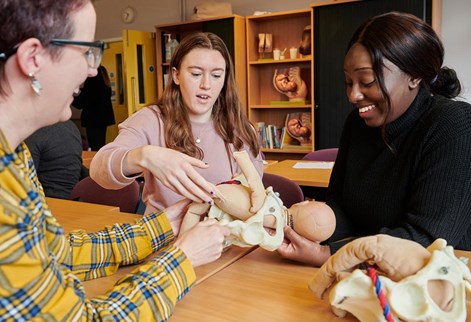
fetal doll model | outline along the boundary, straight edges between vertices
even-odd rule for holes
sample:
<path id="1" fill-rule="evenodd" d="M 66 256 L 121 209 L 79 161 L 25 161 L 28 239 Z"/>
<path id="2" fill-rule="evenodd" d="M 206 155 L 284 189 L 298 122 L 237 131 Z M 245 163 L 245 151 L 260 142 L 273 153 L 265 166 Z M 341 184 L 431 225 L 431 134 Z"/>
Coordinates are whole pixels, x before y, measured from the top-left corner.
<path id="1" fill-rule="evenodd" d="M 279 92 L 285 95 L 289 98 L 289 101 L 302 101 L 306 99 L 307 93 L 307 87 L 305 81 L 301 78 L 300 71 L 300 67 L 291 67 L 290 69 L 278 71 L 278 69 L 275 69 L 273 80 L 273 84 L 275 89 Z"/>
<path id="2" fill-rule="evenodd" d="M 335 228 L 335 217 L 332 209 L 323 203 L 314 201 L 306 201 L 298 203 L 287 209 L 277 194 L 273 190 L 271 186 L 265 189 L 261 179 L 245 151 L 233 153 L 235 158 L 243 174 L 228 182 L 220 184 L 217 189 L 225 196 L 225 200 L 215 199 L 215 205 L 192 203 L 184 217 L 180 231 L 184 232 L 200 221 L 202 217 L 217 218 L 221 224 L 231 228 L 231 233 L 227 240 L 230 244 L 246 247 L 257 245 L 268 250 L 275 250 L 281 245 L 284 236 L 283 231 L 284 226 L 289 225 L 299 234 L 311 240 L 320 242 L 330 237 Z M 270 232 L 265 228 L 269 228 Z"/>
<path id="3" fill-rule="evenodd" d="M 311 145 L 311 122 L 310 117 L 311 117 L 309 113 L 291 113 L 289 118 L 286 123 L 286 127 L 288 135 L 298 141 L 300 145 Z"/>

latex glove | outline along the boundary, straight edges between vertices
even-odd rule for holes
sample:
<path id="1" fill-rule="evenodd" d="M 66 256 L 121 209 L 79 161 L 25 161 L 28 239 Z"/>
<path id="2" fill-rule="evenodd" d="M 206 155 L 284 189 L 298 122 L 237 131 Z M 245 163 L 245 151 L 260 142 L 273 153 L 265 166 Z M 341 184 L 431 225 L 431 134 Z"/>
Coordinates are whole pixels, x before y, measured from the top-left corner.
<path id="1" fill-rule="evenodd" d="M 226 227 L 221 226 L 216 219 L 210 219 L 200 222 L 187 231 L 181 234 L 175 242 L 175 246 L 179 247 L 183 251 L 190 261 L 194 268 L 195 267 L 209 263 L 217 259 L 221 256 L 224 246 L 224 239 L 230 234 L 230 230 Z"/>
<path id="2" fill-rule="evenodd" d="M 170 189 L 191 200 L 197 202 L 214 203 L 212 198 L 217 196 L 223 200 L 225 199 L 215 185 L 208 182 L 193 168 L 196 167 L 204 169 L 210 167 L 202 161 L 171 149 L 149 145 L 134 149 L 128 152 L 123 162 L 123 170 L 126 176 L 142 172 L 145 169 L 149 170 L 160 182 Z"/>

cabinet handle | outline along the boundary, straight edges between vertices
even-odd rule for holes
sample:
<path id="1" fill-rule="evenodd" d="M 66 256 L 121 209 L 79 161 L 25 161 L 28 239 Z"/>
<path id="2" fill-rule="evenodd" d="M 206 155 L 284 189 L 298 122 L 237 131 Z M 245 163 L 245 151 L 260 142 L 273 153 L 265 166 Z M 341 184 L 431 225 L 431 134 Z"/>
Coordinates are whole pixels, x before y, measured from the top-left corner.
<path id="1" fill-rule="evenodd" d="M 133 106 L 133 113 L 136 112 L 137 112 L 137 93 L 136 78 L 134 77 L 131 78 L 132 86 L 132 92 L 133 98 L 132 96 Z"/>

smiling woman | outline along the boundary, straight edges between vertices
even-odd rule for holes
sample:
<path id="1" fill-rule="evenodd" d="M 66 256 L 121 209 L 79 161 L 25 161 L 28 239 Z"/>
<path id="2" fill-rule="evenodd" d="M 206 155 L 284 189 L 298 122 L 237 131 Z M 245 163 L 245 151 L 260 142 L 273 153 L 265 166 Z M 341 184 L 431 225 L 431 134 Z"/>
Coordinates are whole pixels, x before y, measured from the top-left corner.
<path id="1" fill-rule="evenodd" d="M 116 224 L 94 234 L 76 230 L 67 235 L 50 211 L 30 153 L 23 140 L 39 129 L 62 120 L 67 120 L 71 115 L 70 105 L 73 97 L 87 77 L 96 75 L 103 51 L 103 43 L 94 41 L 96 18 L 93 6 L 89 0 L 58 1 L 54 0 L 3 0 L 0 4 L 0 29 L 9 31 L 0 35 L 0 267 L 1 320 L 13 321 L 51 320 L 56 321 L 140 320 L 147 321 L 168 319 L 177 301 L 185 295 L 196 279 L 193 267 L 213 261 L 221 255 L 223 241 L 229 231 L 213 220 L 197 226 L 182 237 L 176 240 L 166 216 L 173 217 L 183 212 L 188 202 L 184 201 L 165 209 L 165 212 L 154 212 L 130 224 Z M 99 299 L 87 299 L 81 280 L 96 278 L 113 274 L 119 266 L 141 262 L 154 252 L 154 257 L 125 279 L 121 280 Z"/>
<path id="2" fill-rule="evenodd" d="M 354 107 L 345 123 L 327 194 L 327 204 L 334 210 L 337 220 L 337 229 L 324 247 L 311 243 L 302 243 L 298 235 L 291 238 L 293 246 L 284 255 L 290 258 L 317 264 L 324 258 L 326 248 L 332 253 L 351 240 L 365 235 L 386 234 L 415 241 L 426 247 L 439 238 L 443 238 L 456 249 L 471 250 L 471 219 L 468 212 L 471 207 L 471 167 L 468 159 L 471 154 L 471 105 L 454 99 L 460 92 L 461 86 L 454 70 L 443 66 L 444 49 L 440 39 L 431 27 L 417 17 L 406 13 L 390 12 L 370 19 L 357 29 L 348 45 L 344 61 L 344 69 L 347 97 Z"/>

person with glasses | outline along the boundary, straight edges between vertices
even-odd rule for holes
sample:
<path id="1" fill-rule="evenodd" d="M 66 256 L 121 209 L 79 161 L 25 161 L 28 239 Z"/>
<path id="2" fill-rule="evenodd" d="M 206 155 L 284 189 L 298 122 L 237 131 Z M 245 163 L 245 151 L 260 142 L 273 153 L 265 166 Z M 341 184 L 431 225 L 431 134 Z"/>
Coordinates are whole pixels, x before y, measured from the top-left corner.
<path id="1" fill-rule="evenodd" d="M 92 235 L 79 230 L 66 235 L 49 209 L 29 151 L 23 141 L 38 129 L 70 118 L 73 97 L 87 77 L 96 75 L 103 51 L 103 42 L 93 42 L 97 16 L 90 0 L 57 1 L 53 0 L 1 0 L 0 5 L 0 29 L 8 32 L 0 33 L 0 287 L 0 321 L 73 321 L 124 320 L 141 321 L 166 320 L 171 314 L 177 301 L 181 299 L 195 283 L 194 267 L 215 260 L 222 252 L 224 239 L 230 232 L 214 221 L 203 222 L 176 240 L 166 214 L 182 213 L 189 201 L 178 203 L 162 212 L 151 213 L 131 224 L 116 224 Z M 99 298 L 87 298 L 81 280 L 111 275 L 119 266 L 141 262 L 152 253 L 152 258 L 124 278 Z"/>

